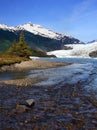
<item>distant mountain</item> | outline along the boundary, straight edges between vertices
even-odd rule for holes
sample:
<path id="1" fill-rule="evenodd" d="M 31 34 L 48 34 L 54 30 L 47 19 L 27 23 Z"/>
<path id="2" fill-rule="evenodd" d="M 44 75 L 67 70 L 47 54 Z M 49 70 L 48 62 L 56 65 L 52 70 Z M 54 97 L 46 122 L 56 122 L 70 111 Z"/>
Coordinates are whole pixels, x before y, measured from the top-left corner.
<path id="1" fill-rule="evenodd" d="M 88 44 L 92 43 L 97 42 L 97 40 L 93 40 L 87 43 L 90 43 Z"/>
<path id="2" fill-rule="evenodd" d="M 49 52 L 46 54 L 51 55 L 55 55 L 57 57 L 63 57 L 61 58 L 66 57 L 97 57 L 97 41 L 95 40 L 96 41 L 89 43 L 91 44 L 73 44 L 65 45 L 65 48 L 67 49 L 62 50 L 58 50 Z"/>
<path id="3" fill-rule="evenodd" d="M 32 48 L 44 51 L 50 51 L 55 50 L 62 49 L 64 48 L 64 44 L 78 44 L 82 43 L 81 41 L 69 35 L 57 33 L 42 27 L 42 26 L 30 23 L 27 23 L 25 24 L 13 27 L 8 26 L 4 24 L 0 24 L 0 51 L 5 51 L 15 39 L 18 40 L 20 32 L 23 31 L 24 33 L 26 42 L 32 47 L 30 48 Z"/>

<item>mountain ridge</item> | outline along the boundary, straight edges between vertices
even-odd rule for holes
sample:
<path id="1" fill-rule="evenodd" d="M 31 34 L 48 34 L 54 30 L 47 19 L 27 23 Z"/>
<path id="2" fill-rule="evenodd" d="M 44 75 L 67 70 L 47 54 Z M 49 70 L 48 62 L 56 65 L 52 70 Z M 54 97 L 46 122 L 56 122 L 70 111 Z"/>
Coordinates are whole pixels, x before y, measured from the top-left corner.
<path id="1" fill-rule="evenodd" d="M 33 48 L 34 46 L 34 48 L 38 48 L 44 51 L 48 51 L 53 50 L 62 49 L 65 43 L 66 44 L 77 44 L 84 43 L 80 41 L 80 40 L 73 37 L 69 35 L 63 34 L 58 33 L 48 29 L 44 28 L 40 25 L 29 23 L 25 23 L 27 24 L 24 24 L 16 26 L 9 26 L 4 24 L 0 24 L 0 36 L 1 34 L 0 41 L 0 46 L 3 48 L 2 46 L 5 45 L 2 43 L 5 43 L 7 47 L 5 47 L 6 49 L 9 45 L 10 47 L 11 42 L 15 39 L 17 40 L 19 37 L 20 32 L 23 31 L 24 33 L 26 42 Z M 9 37 L 10 35 L 10 39 Z"/>
<path id="2" fill-rule="evenodd" d="M 0 24 L 0 28 L 8 30 L 6 29 L 9 29 L 11 31 L 21 30 L 25 30 L 35 34 L 39 34 L 47 37 L 52 38 L 58 39 L 59 37 L 59 39 L 63 37 L 64 36 L 66 36 L 72 38 L 72 36 L 70 35 L 65 34 L 57 33 L 49 29 L 45 28 L 38 24 L 33 24 L 30 22 L 20 25 L 16 26 L 9 26 L 5 24 Z"/>

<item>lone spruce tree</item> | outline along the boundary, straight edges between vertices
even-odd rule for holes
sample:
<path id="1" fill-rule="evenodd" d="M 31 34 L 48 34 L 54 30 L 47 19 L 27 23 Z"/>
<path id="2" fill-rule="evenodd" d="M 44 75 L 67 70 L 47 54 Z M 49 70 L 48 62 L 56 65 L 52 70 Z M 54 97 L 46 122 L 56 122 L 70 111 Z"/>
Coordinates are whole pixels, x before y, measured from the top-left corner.
<path id="1" fill-rule="evenodd" d="M 20 57 L 24 57 L 29 58 L 30 55 L 32 55 L 32 53 L 30 49 L 30 48 L 25 41 L 24 35 L 22 31 L 20 34 L 19 41 L 18 43 L 11 44 L 13 45 L 9 48 L 8 53 L 11 54 L 16 55 Z"/>
<path id="2" fill-rule="evenodd" d="M 20 36 L 19 41 L 17 45 L 18 55 L 18 56 L 23 57 L 27 57 L 28 58 L 31 54 L 32 56 L 32 53 L 30 49 L 30 48 L 25 41 L 24 35 L 22 31 L 20 34 Z"/>

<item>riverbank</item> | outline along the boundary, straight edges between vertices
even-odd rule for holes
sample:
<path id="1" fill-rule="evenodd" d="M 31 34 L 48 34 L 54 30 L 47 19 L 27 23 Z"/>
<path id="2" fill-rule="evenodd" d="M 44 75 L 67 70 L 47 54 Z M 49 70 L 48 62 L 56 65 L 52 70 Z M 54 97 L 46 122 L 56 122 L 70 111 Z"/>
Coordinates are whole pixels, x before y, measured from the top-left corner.
<path id="1" fill-rule="evenodd" d="M 44 77 L 49 79 L 34 85 L 23 86 L 19 87 L 14 85 L 0 85 L 0 104 L 1 102 L 0 111 L 0 129 L 5 130 L 17 130 L 21 129 L 28 130 L 78 130 L 96 130 L 97 128 L 97 96 L 95 96 L 97 91 L 97 61 L 89 62 L 87 64 L 87 60 L 83 63 L 81 58 L 81 63 L 83 64 L 77 64 L 77 59 L 75 59 L 76 62 L 73 62 L 74 64 L 64 67 L 64 66 L 56 68 L 41 70 L 32 70 L 30 73 L 31 79 L 33 75 L 37 75 L 44 80 Z M 34 99 L 35 102 L 35 106 L 26 111 L 21 111 L 17 110 L 17 105 L 23 103 L 29 99 Z M 25 81 L 23 78 L 23 82 Z M 94 89 L 93 91 L 91 90 Z M 79 59 L 78 62 L 79 63 Z"/>
<path id="2" fill-rule="evenodd" d="M 28 61 L 22 61 L 21 63 L 17 63 L 9 65 L 5 65 L 1 67 L 0 68 L 0 72 L 8 72 L 13 71 L 11 72 L 19 71 L 23 71 L 31 69 L 41 69 L 52 68 L 62 66 L 66 66 L 70 64 L 71 63 L 64 63 L 60 62 L 62 63 L 56 62 L 51 62 L 36 60 L 30 60 Z"/>
<path id="3" fill-rule="evenodd" d="M 70 63 L 66 63 L 50 62 L 44 61 L 34 60 L 30 60 L 28 61 L 24 61 L 20 63 L 18 63 L 8 66 L 4 66 L 0 68 L 0 72 L 2 73 L 6 72 L 4 73 L 9 72 L 10 74 L 10 72 L 14 73 L 16 72 L 20 73 L 25 72 L 31 70 L 43 69 L 54 68 L 64 66 L 70 65 Z M 0 81 L 0 84 L 6 85 L 10 85 L 23 86 L 31 86 L 36 83 L 37 83 L 46 79 L 46 77 L 42 76 L 43 77 L 39 76 L 35 76 L 37 77 L 29 77 L 25 78 L 25 77 L 22 79 L 6 80 Z"/>

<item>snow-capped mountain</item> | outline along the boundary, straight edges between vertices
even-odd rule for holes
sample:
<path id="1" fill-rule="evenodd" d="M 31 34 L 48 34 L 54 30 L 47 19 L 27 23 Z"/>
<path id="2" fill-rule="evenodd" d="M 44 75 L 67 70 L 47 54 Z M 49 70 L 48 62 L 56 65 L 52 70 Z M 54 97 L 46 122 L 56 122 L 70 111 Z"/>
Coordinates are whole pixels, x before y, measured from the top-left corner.
<path id="1" fill-rule="evenodd" d="M 36 35 L 40 35 L 41 36 L 50 38 L 55 39 L 59 39 L 60 40 L 61 39 L 65 36 L 70 38 L 74 38 L 70 35 L 57 33 L 51 30 L 45 28 L 40 25 L 34 24 L 33 24 L 30 22 L 22 25 L 20 25 L 13 27 L 15 26 L 9 26 L 4 24 L 0 24 L 0 28 L 6 30 L 12 31 L 25 30 L 32 33 Z"/>
<path id="2" fill-rule="evenodd" d="M 16 30 L 15 29 L 14 27 L 11 27 L 5 24 L 0 24 L 0 29 L 12 31 Z"/>
<path id="3" fill-rule="evenodd" d="M 79 40 L 69 35 L 57 33 L 51 30 L 45 28 L 39 25 L 35 24 L 32 24 L 32 22 L 17 26 L 8 26 L 4 24 L 0 24 L 0 50 L 6 50 L 12 42 L 14 39 L 18 40 L 20 32 L 23 31 L 25 36 L 26 41 L 31 47 L 32 48 L 36 48 L 40 49 L 44 51 L 51 51 L 46 54 L 50 55 L 54 55 L 58 57 L 89 57 L 91 55 L 96 55 L 97 51 L 97 40 L 92 40 L 94 41 L 87 43 L 89 44 L 84 44 Z"/>
<path id="4" fill-rule="evenodd" d="M 0 50 L 2 47 L 4 51 L 5 50 L 7 49 L 14 39 L 18 40 L 20 32 L 23 31 L 24 33 L 26 42 L 32 47 L 37 48 L 39 48 L 43 50 L 44 51 L 50 51 L 54 50 L 63 49 L 65 43 L 66 44 L 80 44 L 81 42 L 80 40 L 73 37 L 69 35 L 57 33 L 51 30 L 45 28 L 40 25 L 30 23 L 26 23 L 26 24 L 15 26 L 8 26 L 4 24 L 0 24 L 0 48 L 1 46 Z"/>
<path id="5" fill-rule="evenodd" d="M 93 40 L 89 42 L 88 43 L 88 44 L 92 43 L 97 42 L 97 40 Z"/>
<path id="6" fill-rule="evenodd" d="M 19 29 L 28 31 L 34 34 L 39 35 L 46 37 L 48 37 L 54 39 L 61 39 L 64 35 L 57 33 L 56 33 L 52 31 L 42 27 L 42 26 L 36 24 L 29 23 L 15 27 Z M 68 36 L 70 37 L 69 34 Z M 66 36 L 67 36 L 67 35 L 66 34 Z"/>
<path id="7" fill-rule="evenodd" d="M 8 29 L 8 26 L 4 24 L 0 24 L 0 28 L 3 29 Z"/>
<path id="8" fill-rule="evenodd" d="M 89 44 L 79 44 L 65 45 L 65 46 L 70 49 L 65 50 L 59 50 L 53 51 L 46 53 L 49 55 L 54 55 L 58 57 L 64 58 L 65 57 L 90 57 L 90 54 L 94 53 L 92 52 L 97 53 L 97 41 L 95 41 Z"/>
<path id="9" fill-rule="evenodd" d="M 4 30 L 15 31 L 21 30 L 25 30 L 32 33 L 36 35 L 39 35 L 44 37 L 48 37 L 54 39 L 60 39 L 65 35 L 57 33 L 42 27 L 42 26 L 35 24 L 29 23 L 27 23 L 25 24 L 13 27 L 11 25 L 11 27 L 4 24 L 0 24 L 0 28 Z M 68 35 L 67 35 L 65 36 L 72 37 Z"/>

